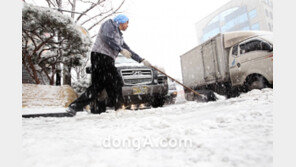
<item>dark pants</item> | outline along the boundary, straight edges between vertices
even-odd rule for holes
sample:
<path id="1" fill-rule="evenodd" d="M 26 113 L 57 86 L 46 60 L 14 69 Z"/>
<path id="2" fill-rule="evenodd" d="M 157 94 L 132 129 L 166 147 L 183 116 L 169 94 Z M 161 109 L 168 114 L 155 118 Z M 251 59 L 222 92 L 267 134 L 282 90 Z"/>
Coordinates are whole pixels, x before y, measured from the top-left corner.
<path id="1" fill-rule="evenodd" d="M 70 107 L 77 111 L 81 111 L 84 107 L 92 102 L 92 101 L 97 100 L 99 93 L 105 88 L 108 95 L 108 99 L 111 104 L 111 106 L 115 106 L 115 110 L 121 107 L 122 103 L 123 103 L 122 90 L 123 83 L 122 79 L 115 66 L 114 59 L 106 55 L 94 52 L 92 52 L 91 55 L 91 62 L 92 78 L 91 76 L 92 81 L 92 85 L 86 89 L 86 91 L 72 103 L 71 102 Z"/>

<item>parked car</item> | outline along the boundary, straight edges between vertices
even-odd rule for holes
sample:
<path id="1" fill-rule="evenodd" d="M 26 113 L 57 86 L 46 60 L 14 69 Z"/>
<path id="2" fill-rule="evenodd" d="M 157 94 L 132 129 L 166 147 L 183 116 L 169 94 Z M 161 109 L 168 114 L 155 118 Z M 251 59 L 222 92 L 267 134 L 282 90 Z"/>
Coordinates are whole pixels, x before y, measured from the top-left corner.
<path id="1" fill-rule="evenodd" d="M 124 107 L 129 108 L 132 106 L 148 105 L 154 107 L 159 107 L 163 106 L 165 102 L 165 98 L 168 92 L 168 85 L 166 76 L 151 68 L 146 67 L 142 64 L 140 64 L 132 59 L 129 59 L 121 55 L 116 58 L 115 65 L 118 70 L 118 72 L 122 77 L 124 85 L 122 89 L 122 92 L 124 100 Z M 101 107 L 95 106 L 101 103 L 98 101 L 91 103 L 91 112 L 97 112 Z M 106 98 L 105 103 L 109 106 L 108 98 Z M 87 70 L 88 73 L 91 73 L 90 67 L 88 67 Z"/>
<path id="2" fill-rule="evenodd" d="M 183 82 L 185 85 L 203 94 L 207 94 L 208 91 L 213 91 L 219 94 L 226 95 L 229 97 L 237 96 L 241 92 L 245 92 L 254 89 L 261 89 L 267 87 L 273 87 L 273 41 L 272 39 L 273 35 L 271 32 L 257 31 L 239 31 L 235 32 L 221 33 L 213 37 L 202 44 L 194 48 L 181 56 L 181 63 Z M 187 100 L 195 100 L 196 96 L 189 91 L 185 89 L 185 96 Z"/>

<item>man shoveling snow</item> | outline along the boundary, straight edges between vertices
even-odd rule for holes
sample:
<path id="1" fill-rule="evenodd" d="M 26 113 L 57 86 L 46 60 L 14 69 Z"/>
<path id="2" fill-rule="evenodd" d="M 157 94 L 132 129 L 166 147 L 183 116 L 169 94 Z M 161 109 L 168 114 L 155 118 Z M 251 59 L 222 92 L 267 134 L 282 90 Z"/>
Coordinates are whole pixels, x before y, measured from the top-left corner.
<path id="1" fill-rule="evenodd" d="M 91 66 L 92 76 L 91 78 L 92 82 L 91 86 L 87 88 L 85 92 L 73 102 L 68 106 L 67 111 L 70 116 L 74 116 L 77 111 L 82 111 L 84 107 L 101 96 L 103 97 L 107 94 L 112 106 L 117 110 L 122 107 L 123 101 L 122 92 L 122 88 L 123 84 L 122 79 L 115 66 L 114 62 L 118 55 L 120 53 L 127 58 L 131 58 L 140 63 L 142 63 L 149 68 L 151 65 L 148 61 L 142 58 L 137 54 L 131 50 L 124 40 L 121 31 L 125 31 L 128 27 L 129 19 L 124 15 L 120 14 L 113 19 L 114 20 L 110 19 L 104 22 L 101 27 L 91 53 Z M 106 111 L 105 101 L 101 101 L 99 105 L 102 112 Z"/>

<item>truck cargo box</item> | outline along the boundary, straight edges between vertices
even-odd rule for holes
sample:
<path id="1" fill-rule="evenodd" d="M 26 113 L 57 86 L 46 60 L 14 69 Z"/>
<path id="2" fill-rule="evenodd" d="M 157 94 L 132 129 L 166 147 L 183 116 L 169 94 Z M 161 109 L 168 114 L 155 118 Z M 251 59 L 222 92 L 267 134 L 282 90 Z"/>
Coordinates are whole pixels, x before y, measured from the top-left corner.
<path id="1" fill-rule="evenodd" d="M 196 85 L 200 86 L 210 84 L 217 82 L 221 82 L 226 81 L 229 75 L 228 64 L 228 50 L 224 49 L 223 34 L 219 34 L 202 44 L 194 48 L 181 56 L 181 66 L 182 70 L 183 82 L 186 86 L 193 87 Z"/>

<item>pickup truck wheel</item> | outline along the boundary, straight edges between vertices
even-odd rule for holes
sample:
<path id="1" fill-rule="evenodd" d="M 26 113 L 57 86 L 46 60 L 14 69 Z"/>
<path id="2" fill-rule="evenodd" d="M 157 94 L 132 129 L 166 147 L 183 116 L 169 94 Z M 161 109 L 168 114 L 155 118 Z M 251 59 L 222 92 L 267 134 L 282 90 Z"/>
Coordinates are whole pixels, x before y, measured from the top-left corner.
<path id="1" fill-rule="evenodd" d="M 157 96 L 154 96 L 152 102 L 150 103 L 153 108 L 162 107 L 164 105 L 165 101 L 165 97 L 159 95 L 155 95 Z"/>
<path id="2" fill-rule="evenodd" d="M 265 79 L 261 76 L 256 76 L 251 79 L 250 80 L 247 84 L 247 89 L 250 91 L 254 89 L 262 89 L 267 87 L 267 85 Z"/>
<path id="3" fill-rule="evenodd" d="M 176 99 L 177 98 L 170 95 L 166 97 L 165 98 L 165 104 L 175 104 Z"/>

